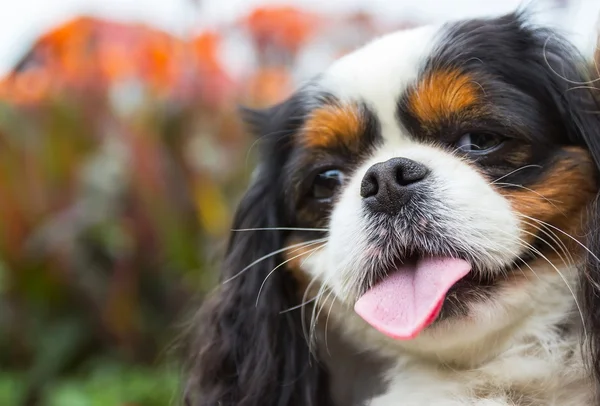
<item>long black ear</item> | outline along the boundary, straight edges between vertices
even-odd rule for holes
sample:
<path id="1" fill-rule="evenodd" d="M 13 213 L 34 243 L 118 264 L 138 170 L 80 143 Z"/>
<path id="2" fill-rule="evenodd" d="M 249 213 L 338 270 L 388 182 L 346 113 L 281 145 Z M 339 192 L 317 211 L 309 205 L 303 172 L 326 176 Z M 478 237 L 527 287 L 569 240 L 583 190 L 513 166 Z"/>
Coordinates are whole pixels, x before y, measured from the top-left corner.
<path id="1" fill-rule="evenodd" d="M 557 108 L 556 112 L 564 126 L 571 143 L 587 149 L 595 162 L 597 183 L 600 179 L 600 79 L 595 69 L 591 68 L 591 61 L 586 61 L 578 51 L 552 33 L 545 33 L 543 39 L 543 60 L 541 64 L 546 80 L 545 84 Z M 590 205 L 588 212 L 586 230 L 582 243 L 585 247 L 585 256 L 580 273 L 579 286 L 579 303 L 583 315 L 585 328 L 584 353 L 597 387 L 597 393 L 600 394 L 600 207 L 600 193 Z"/>
<path id="2" fill-rule="evenodd" d="M 597 402 L 600 403 L 600 191 L 591 204 L 588 213 L 588 221 L 584 244 L 587 246 L 585 263 L 581 273 L 579 298 L 584 318 L 586 338 L 584 342 L 587 353 L 589 365 L 595 377 Z M 596 176 L 600 183 L 600 74 L 595 64 L 590 63 L 589 74 L 582 80 L 583 84 L 575 85 L 582 88 L 572 92 L 579 95 L 581 105 L 575 117 L 575 125 L 580 129 L 582 142 L 588 149 L 594 160 L 597 170 Z"/>
<path id="3" fill-rule="evenodd" d="M 300 312 L 281 312 L 299 304 L 298 289 L 292 276 L 283 269 L 270 273 L 281 261 L 280 255 L 268 257 L 241 273 L 248 265 L 282 248 L 285 236 L 283 231 L 263 230 L 291 226 L 285 222 L 280 174 L 288 153 L 289 138 L 299 125 L 298 101 L 292 100 L 258 115 L 254 113 L 252 125 L 262 133 L 261 145 L 262 151 L 258 172 L 238 208 L 233 225 L 233 230 L 264 229 L 252 231 L 232 231 L 221 275 L 221 283 L 212 297 L 205 302 L 195 325 L 195 337 L 191 345 L 191 363 L 186 394 L 187 405 L 194 406 L 319 406 L 329 404 L 326 375 L 315 360 L 311 360 L 307 343 L 302 332 Z M 260 290 L 260 300 L 256 301 Z"/>

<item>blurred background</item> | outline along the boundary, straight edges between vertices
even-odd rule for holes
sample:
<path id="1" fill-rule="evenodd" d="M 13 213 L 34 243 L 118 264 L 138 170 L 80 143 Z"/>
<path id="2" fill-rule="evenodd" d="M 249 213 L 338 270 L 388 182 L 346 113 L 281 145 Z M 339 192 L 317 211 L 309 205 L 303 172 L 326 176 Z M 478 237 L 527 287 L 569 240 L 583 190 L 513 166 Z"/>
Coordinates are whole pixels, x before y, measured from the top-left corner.
<path id="1" fill-rule="evenodd" d="M 176 347 L 189 314 L 215 284 L 215 273 L 234 208 L 253 168 L 252 139 L 244 132 L 236 111 L 237 105 L 264 107 L 284 99 L 293 88 L 345 53 L 382 33 L 455 18 L 500 14 L 523 5 L 523 1 L 484 2 L 477 0 L 344 0 L 279 2 L 260 0 L 21 0 L 0 6 L 0 406 L 152 406 L 178 404 L 179 370 Z M 541 13 L 537 17 L 561 30 L 587 54 L 594 52 L 599 1 L 550 0 L 529 2 Z"/>

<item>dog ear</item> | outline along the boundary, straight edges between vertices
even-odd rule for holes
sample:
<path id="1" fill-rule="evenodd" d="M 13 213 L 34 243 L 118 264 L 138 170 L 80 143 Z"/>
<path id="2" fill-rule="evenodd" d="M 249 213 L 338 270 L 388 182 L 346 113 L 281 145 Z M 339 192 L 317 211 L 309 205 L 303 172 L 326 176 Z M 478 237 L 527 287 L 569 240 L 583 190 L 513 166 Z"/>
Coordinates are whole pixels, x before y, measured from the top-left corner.
<path id="1" fill-rule="evenodd" d="M 302 329 L 300 312 L 282 312 L 300 303 L 296 282 L 291 275 L 283 269 L 271 272 L 283 260 L 275 253 L 283 247 L 286 232 L 275 228 L 288 227 L 283 216 L 280 172 L 289 152 L 289 139 L 299 126 L 299 102 L 292 99 L 276 107 L 260 113 L 251 113 L 250 124 L 254 130 L 262 133 L 261 146 L 261 165 L 256 172 L 252 183 L 237 209 L 222 271 L 220 285 L 217 290 L 203 305 L 194 327 L 196 332 L 191 344 L 192 355 L 185 401 L 191 406 L 312 406 L 329 404 L 325 371 L 311 357 Z"/>
<path id="2" fill-rule="evenodd" d="M 587 248 L 585 261 L 580 280 L 580 304 L 584 318 L 586 336 L 584 343 L 596 384 L 596 394 L 600 402 L 600 192 L 590 206 L 585 243 Z M 588 100 L 586 100 L 577 119 L 577 124 L 582 133 L 581 137 L 593 157 L 598 169 L 597 176 L 600 171 L 600 73 L 598 69 L 600 61 L 600 49 L 597 48 L 594 60 L 590 67 L 590 74 L 583 85 L 586 89 Z"/>
<path id="3" fill-rule="evenodd" d="M 566 42 L 553 35 L 544 42 L 544 67 L 547 80 L 546 85 L 557 107 L 557 111 L 572 144 L 588 149 L 596 167 L 595 179 L 600 180 L 600 76 L 594 65 L 590 66 L 580 54 Z M 580 273 L 578 298 L 584 322 L 584 355 L 595 380 L 598 394 L 600 393 L 600 193 L 590 205 L 587 215 L 586 233 L 581 241 L 585 256 Z"/>

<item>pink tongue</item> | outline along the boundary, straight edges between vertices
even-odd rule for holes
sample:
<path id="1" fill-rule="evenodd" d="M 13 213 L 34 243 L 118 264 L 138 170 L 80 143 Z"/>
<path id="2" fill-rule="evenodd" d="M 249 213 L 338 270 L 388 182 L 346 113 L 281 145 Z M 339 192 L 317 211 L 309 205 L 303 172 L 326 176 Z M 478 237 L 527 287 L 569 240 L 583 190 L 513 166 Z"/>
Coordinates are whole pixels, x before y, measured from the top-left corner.
<path id="1" fill-rule="evenodd" d="M 365 293 L 356 303 L 354 308 L 357 314 L 372 326 L 381 332 L 395 339 L 410 339 L 414 338 L 437 318 L 448 290 L 472 269 L 468 262 L 459 259 L 447 258 L 430 258 L 419 260 L 416 265 L 403 265 Z"/>

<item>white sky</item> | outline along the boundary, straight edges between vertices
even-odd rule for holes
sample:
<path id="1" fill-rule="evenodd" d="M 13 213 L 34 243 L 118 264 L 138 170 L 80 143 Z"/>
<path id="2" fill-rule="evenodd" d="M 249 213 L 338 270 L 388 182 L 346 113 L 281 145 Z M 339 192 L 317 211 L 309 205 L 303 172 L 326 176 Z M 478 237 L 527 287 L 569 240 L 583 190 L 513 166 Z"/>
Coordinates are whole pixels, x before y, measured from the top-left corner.
<path id="1" fill-rule="evenodd" d="M 327 11 L 361 9 L 392 19 L 396 16 L 415 16 L 427 21 L 440 21 L 474 16 L 498 14 L 510 10 L 523 3 L 523 0 L 286 0 L 202 0 L 199 8 L 194 6 L 192 0 L 0 0 L 0 43 L 0 75 L 8 70 L 27 47 L 38 35 L 57 23 L 80 14 L 94 15 L 128 21 L 139 21 L 149 23 L 177 34 L 181 34 L 217 23 L 229 21 L 241 15 L 258 4 L 273 3 L 289 3 Z M 586 52 L 591 51 L 600 9 L 600 0 L 577 0 L 567 15 L 559 16 L 548 5 L 543 8 L 544 21 L 559 22 L 559 26 Z M 540 4 L 543 0 L 525 0 L 529 3 Z"/>

